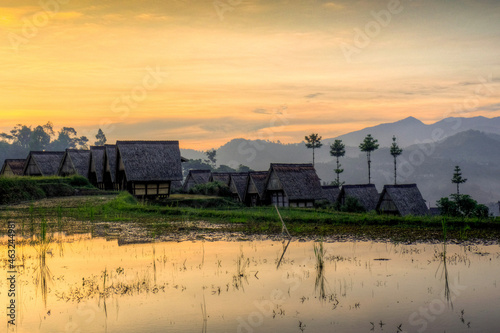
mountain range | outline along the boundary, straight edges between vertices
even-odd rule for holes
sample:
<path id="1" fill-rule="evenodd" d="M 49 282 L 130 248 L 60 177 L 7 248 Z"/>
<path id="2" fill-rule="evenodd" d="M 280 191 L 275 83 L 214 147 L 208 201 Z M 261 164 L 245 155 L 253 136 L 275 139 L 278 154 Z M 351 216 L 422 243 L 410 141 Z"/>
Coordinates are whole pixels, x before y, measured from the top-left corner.
<path id="1" fill-rule="evenodd" d="M 497 203 L 500 199 L 500 117 L 494 118 L 479 117 L 469 118 L 447 118 L 428 126 L 416 118 L 410 117 L 393 123 L 382 124 L 342 135 L 336 138 L 322 139 L 323 147 L 315 150 L 315 166 L 318 174 L 324 183 L 330 183 L 335 178 L 334 167 L 334 159 L 329 153 L 329 145 L 336 139 L 341 139 L 346 145 L 346 156 L 341 159 L 342 169 L 341 180 L 349 184 L 362 184 L 368 182 L 366 154 L 360 152 L 358 146 L 367 134 L 371 134 L 380 144 L 379 149 L 372 153 L 372 181 L 380 192 L 385 184 L 394 184 L 393 158 L 388 148 L 392 142 L 392 136 L 396 135 L 399 146 L 403 148 L 403 153 L 398 158 L 398 183 L 416 183 L 430 206 L 435 206 L 438 199 L 455 192 L 457 188 L 451 182 L 454 166 L 458 165 L 462 168 L 463 177 L 469 180 L 461 186 L 464 193 L 469 194 L 481 203 Z M 304 142 L 288 144 L 258 140 L 248 140 L 240 138 L 229 141 L 217 149 L 217 165 L 225 164 L 235 168 L 241 164 L 248 166 L 254 170 L 267 170 L 270 163 L 312 163 L 312 150 L 305 147 Z M 182 148 L 181 152 L 184 157 L 192 159 L 206 159 L 204 152 Z M 494 211 L 498 212 L 497 205 Z"/>

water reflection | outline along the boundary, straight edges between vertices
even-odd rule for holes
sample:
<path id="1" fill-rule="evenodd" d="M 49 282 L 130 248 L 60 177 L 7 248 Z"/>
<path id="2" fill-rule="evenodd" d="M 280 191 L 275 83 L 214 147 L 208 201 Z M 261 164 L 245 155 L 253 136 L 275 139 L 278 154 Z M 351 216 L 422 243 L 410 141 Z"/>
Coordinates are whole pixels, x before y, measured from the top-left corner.
<path id="1" fill-rule="evenodd" d="M 326 299 L 326 293 L 327 295 L 326 288 L 327 282 L 325 274 L 325 251 L 324 246 L 322 240 L 321 242 L 313 244 L 313 248 L 314 252 L 316 273 L 315 284 L 315 292 L 317 292 L 320 300 L 323 301 Z"/>
<path id="2" fill-rule="evenodd" d="M 52 282 L 52 275 L 50 270 L 47 264 L 47 254 L 53 255 L 50 249 L 49 251 L 50 244 L 50 240 L 47 236 L 46 229 L 46 223 L 42 222 L 41 227 L 40 233 L 35 242 L 36 249 L 37 253 L 37 265 L 34 272 L 35 276 L 35 283 L 42 296 L 43 303 L 45 308 L 47 307 L 47 300 L 49 284 Z"/>

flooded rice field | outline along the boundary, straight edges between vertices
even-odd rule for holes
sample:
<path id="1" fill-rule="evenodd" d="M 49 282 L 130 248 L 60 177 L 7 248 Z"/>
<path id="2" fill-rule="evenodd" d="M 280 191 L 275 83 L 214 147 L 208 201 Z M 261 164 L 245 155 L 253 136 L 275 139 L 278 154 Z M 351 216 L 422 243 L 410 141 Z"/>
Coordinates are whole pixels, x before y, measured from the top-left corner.
<path id="1" fill-rule="evenodd" d="M 6 325 L 9 283 L 8 278 L 7 238 L 1 240 L 1 266 L 5 273 L 0 281 L 1 327 L 14 332 L 290 332 L 495 332 L 499 325 L 500 291 L 497 285 L 500 274 L 500 247 L 496 245 L 417 244 L 405 245 L 383 242 L 356 241 L 332 242 L 252 240 L 248 241 L 177 241 L 122 245 L 116 240 L 94 237 L 90 234 L 68 235 L 57 233 L 47 235 L 46 240 L 17 241 L 16 312 L 16 328 Z"/>

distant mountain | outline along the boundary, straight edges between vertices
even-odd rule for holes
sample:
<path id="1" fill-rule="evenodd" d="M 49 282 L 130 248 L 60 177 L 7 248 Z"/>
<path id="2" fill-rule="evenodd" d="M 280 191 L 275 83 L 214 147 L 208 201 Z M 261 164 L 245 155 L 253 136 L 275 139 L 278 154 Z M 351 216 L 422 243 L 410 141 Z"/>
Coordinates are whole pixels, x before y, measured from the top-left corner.
<path id="1" fill-rule="evenodd" d="M 391 123 L 382 124 L 342 135 L 336 138 L 330 138 L 323 140 L 326 142 L 332 142 L 336 139 L 342 139 L 345 144 L 349 146 L 357 147 L 362 141 L 367 134 L 371 134 L 374 138 L 378 139 L 380 145 L 384 147 L 389 147 L 392 141 L 392 136 L 396 135 L 399 145 L 404 147 L 424 141 L 437 141 L 464 131 L 473 129 L 488 133 L 500 133 L 500 117 L 494 118 L 479 117 L 467 118 L 446 118 L 433 124 L 427 125 L 413 117 L 409 117 L 402 120 Z"/>

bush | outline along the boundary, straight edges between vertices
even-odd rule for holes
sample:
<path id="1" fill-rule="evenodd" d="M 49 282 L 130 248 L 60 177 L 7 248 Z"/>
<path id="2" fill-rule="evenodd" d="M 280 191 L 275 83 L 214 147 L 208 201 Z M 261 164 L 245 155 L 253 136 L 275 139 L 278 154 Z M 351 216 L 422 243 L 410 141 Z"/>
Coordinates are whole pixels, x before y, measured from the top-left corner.
<path id="1" fill-rule="evenodd" d="M 0 177 L 0 204 L 6 204 L 23 201 L 34 200 L 40 199 L 46 197 L 44 192 L 33 179 L 20 177 L 8 178 Z"/>
<path id="2" fill-rule="evenodd" d="M 437 201 L 437 205 L 440 210 L 442 215 L 454 217 L 471 217 L 484 218 L 488 217 L 489 211 L 488 207 L 484 205 L 478 203 L 468 195 L 452 194 L 450 200 L 447 196 L 442 198 Z"/>
<path id="3" fill-rule="evenodd" d="M 41 188 L 45 193 L 47 197 L 69 196 L 71 196 L 75 194 L 75 192 L 74 188 L 67 184 L 63 183 L 47 183 L 45 184 L 41 184 L 39 185 Z"/>
<path id="4" fill-rule="evenodd" d="M 347 196 L 345 202 L 342 206 L 341 204 L 337 202 L 335 206 L 335 209 L 342 212 L 357 213 L 361 213 L 366 212 L 365 208 L 359 203 L 358 199 L 351 197 Z"/>
<path id="5" fill-rule="evenodd" d="M 66 179 L 68 182 L 68 184 L 74 187 L 87 187 L 94 188 L 94 186 L 90 183 L 88 179 L 82 176 L 74 175 L 76 176 L 67 177 L 63 179 Z"/>
<path id="6" fill-rule="evenodd" d="M 191 194 L 197 194 L 214 196 L 229 197 L 232 195 L 232 194 L 228 186 L 224 183 L 219 181 L 214 181 L 216 182 L 211 182 L 209 183 L 196 185 L 189 190 L 190 195 Z"/>

